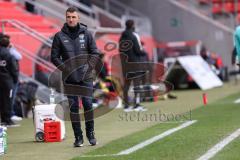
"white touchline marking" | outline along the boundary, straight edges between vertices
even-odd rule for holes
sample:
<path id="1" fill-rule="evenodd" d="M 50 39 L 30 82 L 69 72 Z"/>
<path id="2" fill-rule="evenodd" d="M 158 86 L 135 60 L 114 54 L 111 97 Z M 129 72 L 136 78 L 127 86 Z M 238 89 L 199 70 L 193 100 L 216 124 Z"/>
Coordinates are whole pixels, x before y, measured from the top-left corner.
<path id="1" fill-rule="evenodd" d="M 117 154 L 111 154 L 95 155 L 85 155 L 79 157 L 99 157 L 114 156 L 127 155 L 140 149 L 145 147 L 146 146 L 151 144 L 172 134 L 175 132 L 187 127 L 197 122 L 197 120 L 192 120 L 194 121 L 188 121 L 175 128 L 170 129 L 166 131 L 161 134 L 151 138 L 145 141 L 130 148 L 126 150 L 122 151 Z"/>
<path id="2" fill-rule="evenodd" d="M 240 128 L 237 130 L 229 136 L 224 139 L 220 142 L 214 146 L 204 154 L 204 155 L 197 159 L 198 160 L 207 160 L 213 157 L 227 145 L 232 141 L 238 137 L 240 136 Z"/>
<path id="3" fill-rule="evenodd" d="M 93 157 L 101 157 L 114 156 L 119 156 L 116 154 L 105 154 L 101 155 L 84 155 L 79 157 L 84 157 L 82 158 L 86 157 L 84 158 Z"/>
<path id="4" fill-rule="evenodd" d="M 240 98 L 236 100 L 235 99 L 234 103 L 240 103 Z"/>
<path id="5" fill-rule="evenodd" d="M 168 130 L 159 135 L 158 135 L 147 140 L 128 149 L 120 152 L 116 155 L 126 155 L 136 151 L 147 146 L 148 145 L 149 145 L 161 139 L 165 138 L 165 137 L 170 135 L 177 131 L 187 127 L 195 123 L 196 122 L 198 121 L 196 120 L 192 120 L 194 121 L 190 121 L 186 122 L 179 126 L 175 128 L 171 129 Z"/>

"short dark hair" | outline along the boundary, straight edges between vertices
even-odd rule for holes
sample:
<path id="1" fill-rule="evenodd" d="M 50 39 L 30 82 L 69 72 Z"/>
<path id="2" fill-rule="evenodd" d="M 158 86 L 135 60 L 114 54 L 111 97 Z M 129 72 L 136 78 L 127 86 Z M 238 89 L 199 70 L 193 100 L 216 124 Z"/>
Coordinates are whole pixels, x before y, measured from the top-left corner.
<path id="1" fill-rule="evenodd" d="M 66 14 L 68 12 L 73 13 L 74 12 L 78 12 L 78 9 L 75 7 L 70 7 L 66 10 Z"/>
<path id="2" fill-rule="evenodd" d="M 127 29 L 132 29 L 134 26 L 134 21 L 130 19 L 128 20 L 127 20 L 125 24 Z"/>
<path id="3" fill-rule="evenodd" d="M 10 37 L 8 35 L 4 35 L 0 40 L 0 46 L 4 47 L 8 47 L 10 44 Z"/>

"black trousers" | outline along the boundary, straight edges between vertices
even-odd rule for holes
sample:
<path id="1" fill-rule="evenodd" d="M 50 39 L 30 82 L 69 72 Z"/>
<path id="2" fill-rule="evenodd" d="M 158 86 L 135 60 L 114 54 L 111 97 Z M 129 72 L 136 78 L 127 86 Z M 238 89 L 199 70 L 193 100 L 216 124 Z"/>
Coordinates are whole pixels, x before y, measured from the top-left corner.
<path id="1" fill-rule="evenodd" d="M 135 88 L 139 87 L 142 83 L 142 78 L 132 78 L 134 79 L 129 78 L 131 79 L 127 79 L 124 81 L 123 92 L 123 97 L 125 108 L 128 108 L 130 104 L 129 103 L 128 95 L 129 89 L 131 85 L 131 83 L 133 83 L 133 87 Z M 134 104 L 136 107 L 137 103 L 137 96 L 138 92 L 134 89 Z"/>
<path id="2" fill-rule="evenodd" d="M 11 89 L 7 88 L 0 87 L 0 106 L 1 118 L 1 122 L 9 123 L 11 121 L 10 117 L 11 119 L 11 94 L 10 96 Z"/>
<path id="3" fill-rule="evenodd" d="M 68 98 L 70 109 L 70 117 L 72 125 L 72 126 L 74 132 L 74 136 L 77 137 L 82 136 L 81 123 L 81 116 L 79 113 L 79 97 L 80 99 L 81 97 L 84 110 L 84 116 L 85 120 L 86 132 L 87 133 L 94 131 L 94 114 L 92 106 L 92 101 L 93 97 L 85 97 L 81 96 L 77 95 L 79 96 L 67 96 Z M 92 88 L 91 93 L 92 95 L 93 93 L 93 82 L 81 82 L 76 85 L 86 86 L 84 87 Z"/>

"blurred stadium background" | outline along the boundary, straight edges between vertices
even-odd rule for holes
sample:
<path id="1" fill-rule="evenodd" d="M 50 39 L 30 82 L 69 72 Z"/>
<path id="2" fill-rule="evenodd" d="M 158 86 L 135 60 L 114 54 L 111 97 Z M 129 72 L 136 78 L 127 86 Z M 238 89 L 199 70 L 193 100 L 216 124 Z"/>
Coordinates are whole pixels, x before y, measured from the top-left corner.
<path id="1" fill-rule="evenodd" d="M 225 115 L 233 114 L 234 110 L 224 110 L 228 106 L 233 108 L 238 106 L 232 102 L 239 97 L 235 94 L 239 93 L 238 72 L 232 63 L 233 39 L 234 28 L 240 23 L 240 0 L 234 0 L 123 0 L 26 0 L 0 0 L 0 32 L 10 35 L 12 43 L 24 57 L 20 62 L 21 80 L 34 82 L 38 87 L 35 98 L 42 103 L 49 103 L 48 77 L 55 68 L 50 62 L 51 38 L 62 26 L 65 21 L 65 11 L 70 5 L 79 8 L 81 23 L 86 24 L 96 39 L 98 48 L 105 54 L 104 59 L 108 63 L 112 56 L 118 54 L 118 48 L 108 51 L 104 48 L 109 42 L 117 44 L 121 33 L 124 29 L 126 19 L 133 19 L 136 23 L 136 31 L 139 33 L 149 57 L 150 61 L 165 64 L 172 58 L 189 55 L 201 55 L 202 48 L 206 48 L 210 57 L 216 61 L 222 68 L 223 73 L 219 77 L 224 83 L 222 87 L 203 91 L 197 87 L 189 75 L 181 82 L 187 85 L 182 85 L 169 78 L 176 89 L 192 89 L 172 91 L 178 97 L 176 101 L 156 101 L 143 103 L 149 108 L 149 112 L 153 112 L 159 109 L 167 113 L 184 113 L 194 109 L 195 119 L 210 121 L 218 121 L 230 126 L 225 128 L 218 124 L 212 124 L 206 127 L 207 122 L 200 125 L 207 133 L 199 139 L 203 140 L 202 146 L 198 146 L 191 154 L 191 149 L 198 141 L 198 135 L 201 134 L 201 130 L 193 134 L 192 143 L 187 147 L 177 150 L 176 155 L 171 155 L 167 150 L 174 150 L 190 136 L 184 132 L 181 138 L 180 133 L 177 140 L 163 146 L 164 153 L 160 152 L 161 159 L 196 159 L 217 142 L 237 128 L 236 115 L 232 115 L 233 120 Z M 112 154 L 119 151 L 118 147 L 124 149 L 154 135 L 135 137 L 135 141 L 123 147 L 118 141 L 107 144 L 112 141 L 137 132 L 141 135 L 140 131 L 157 124 L 159 122 L 146 123 L 119 121 L 119 116 L 122 112 L 118 110 L 97 119 L 96 129 L 97 137 L 100 141 L 100 145 L 92 148 L 84 148 L 79 151 L 71 149 L 71 131 L 66 132 L 70 135 L 64 142 L 55 144 L 39 144 L 34 143 L 32 120 L 24 119 L 20 128 L 9 128 L 9 150 L 4 159 L 42 159 L 70 159 L 105 145 L 105 149 L 96 150 L 97 154 L 103 155 L 107 151 Z M 118 159 L 159 159 L 157 152 L 161 149 L 162 143 L 159 147 L 147 148 L 150 152 L 142 153 L 142 156 L 123 157 Z M 202 106 L 202 92 L 208 94 L 209 103 L 218 101 L 207 107 L 205 111 L 195 109 Z M 157 132 L 161 132 L 177 125 L 160 124 L 161 128 Z M 212 119 L 207 115 L 214 116 L 212 112 L 218 113 L 218 106 L 222 106 L 223 110 L 219 111 L 219 118 Z M 239 158 L 239 153 L 233 152 L 227 159 Z M 220 98 L 234 94 L 225 102 Z M 177 76 L 186 76 L 186 70 Z M 67 130 L 71 130 L 70 124 L 66 122 Z M 63 95 L 56 93 L 57 98 L 61 99 Z M 216 132 L 208 135 L 211 131 L 215 128 Z M 123 138 L 124 142 L 129 141 L 130 138 Z M 113 157 L 105 157 L 104 159 L 116 159 Z M 147 157 L 153 152 L 154 157 Z M 213 137 L 212 142 L 206 142 Z M 108 70 L 115 70 L 109 66 Z M 193 129 L 186 133 L 192 133 Z"/>

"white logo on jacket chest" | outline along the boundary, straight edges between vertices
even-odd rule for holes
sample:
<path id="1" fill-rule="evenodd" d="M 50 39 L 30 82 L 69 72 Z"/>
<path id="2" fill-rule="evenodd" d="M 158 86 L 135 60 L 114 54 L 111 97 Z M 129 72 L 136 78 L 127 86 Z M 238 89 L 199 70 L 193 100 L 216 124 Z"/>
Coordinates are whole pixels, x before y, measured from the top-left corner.
<path id="1" fill-rule="evenodd" d="M 81 43 L 85 43 L 85 38 L 84 34 L 80 34 L 79 37 L 79 42 Z"/>
<path id="2" fill-rule="evenodd" d="M 85 48 L 85 38 L 84 34 L 80 34 L 79 36 L 80 48 Z"/>

